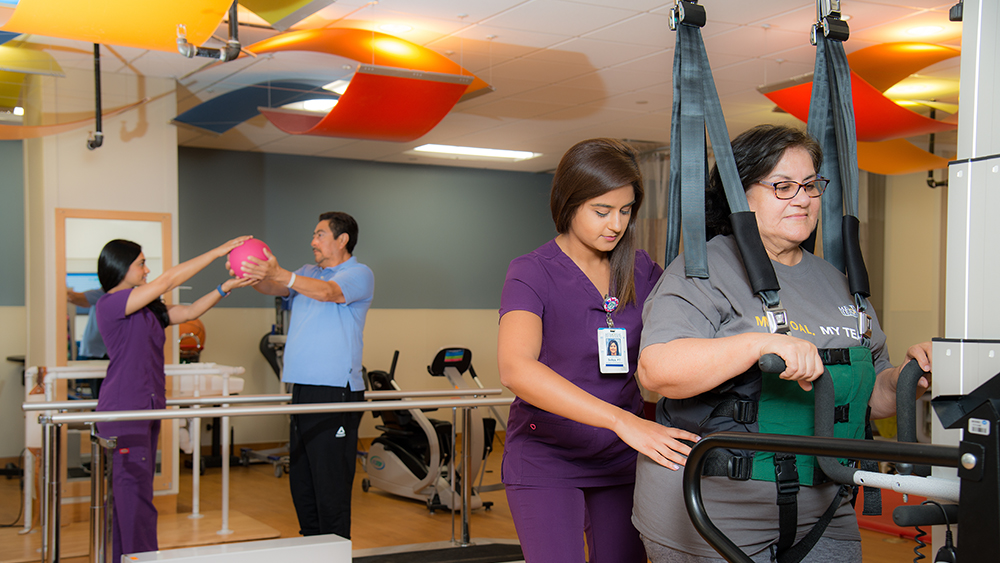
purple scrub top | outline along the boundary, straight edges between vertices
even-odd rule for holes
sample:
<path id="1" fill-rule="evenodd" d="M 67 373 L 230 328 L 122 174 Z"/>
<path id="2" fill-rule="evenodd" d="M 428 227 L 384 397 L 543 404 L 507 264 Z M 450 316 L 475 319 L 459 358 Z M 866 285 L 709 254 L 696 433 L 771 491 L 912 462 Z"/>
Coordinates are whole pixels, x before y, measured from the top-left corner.
<path id="1" fill-rule="evenodd" d="M 109 363 L 106 377 L 101 387 L 97 410 L 102 411 L 151 409 L 165 407 L 165 381 L 163 347 L 165 342 L 165 331 L 152 311 L 145 307 L 130 315 L 125 314 L 126 303 L 133 288 L 103 295 L 98 301 L 96 307 L 98 327 L 108 351 Z"/>
<path id="2" fill-rule="evenodd" d="M 529 311 L 542 319 L 542 338 L 539 361 L 594 396 L 636 414 L 642 411 L 642 397 L 633 376 L 638 358 L 642 305 L 663 271 L 644 250 L 636 251 L 635 276 L 637 303 L 622 303 L 613 317 L 615 327 L 627 329 L 629 370 L 628 374 L 602 374 L 599 369 L 598 328 L 607 327 L 607 316 L 603 308 L 604 297 L 573 261 L 552 240 L 531 253 L 515 259 L 509 266 L 501 298 L 500 316 L 515 310 Z M 635 481 L 636 453 L 611 431 L 578 423 L 537 408 L 517 397 L 511 406 L 502 469 L 502 480 L 506 484 L 585 487 L 618 485 Z"/>

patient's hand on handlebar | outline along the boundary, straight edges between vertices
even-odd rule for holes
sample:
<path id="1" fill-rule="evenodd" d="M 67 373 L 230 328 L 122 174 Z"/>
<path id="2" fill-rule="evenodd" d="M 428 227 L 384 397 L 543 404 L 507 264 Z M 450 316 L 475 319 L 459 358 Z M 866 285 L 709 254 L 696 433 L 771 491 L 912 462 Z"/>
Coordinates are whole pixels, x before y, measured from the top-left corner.
<path id="1" fill-rule="evenodd" d="M 769 334 L 765 339 L 760 348 L 759 357 L 768 354 L 776 354 L 784 360 L 786 368 L 778 377 L 786 380 L 795 381 L 806 391 L 810 391 L 812 387 L 812 382 L 823 374 L 825 369 L 816 347 L 813 343 L 792 336 L 779 334 Z"/>
<path id="2" fill-rule="evenodd" d="M 920 367 L 926 374 L 918 380 L 917 397 L 918 398 L 929 389 L 932 379 L 931 371 L 932 369 L 932 342 L 923 342 L 909 347 L 905 360 L 901 364 L 905 365 L 912 359 L 917 361 Z"/>

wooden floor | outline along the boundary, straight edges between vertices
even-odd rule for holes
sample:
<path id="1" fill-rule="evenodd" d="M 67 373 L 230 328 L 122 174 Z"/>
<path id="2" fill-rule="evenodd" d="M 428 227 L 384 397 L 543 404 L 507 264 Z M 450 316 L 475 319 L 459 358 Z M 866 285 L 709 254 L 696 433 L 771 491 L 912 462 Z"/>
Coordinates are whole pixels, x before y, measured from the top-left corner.
<path id="1" fill-rule="evenodd" d="M 358 550 L 412 544 L 450 541 L 454 537 L 461 538 L 461 516 L 456 514 L 453 527 L 452 513 L 443 511 L 430 514 L 423 503 L 399 498 L 372 489 L 366 493 L 361 490 L 361 481 L 364 475 L 360 462 L 354 486 L 352 536 L 353 549 Z M 271 464 L 231 468 L 230 528 L 237 533 L 253 530 L 258 534 L 272 528 L 271 536 L 294 537 L 299 533 L 286 477 L 276 478 Z M 197 523 L 197 531 L 183 527 L 191 510 L 190 470 L 182 469 L 177 516 L 165 515 L 161 520 L 161 545 L 190 545 L 195 534 L 217 537 L 220 507 L 221 469 L 208 469 L 202 480 L 201 511 L 207 515 Z M 489 538 L 517 540 L 504 492 L 484 492 L 483 499 L 495 503 L 490 511 L 476 510 L 470 516 L 470 531 L 473 538 Z M 913 560 L 913 542 L 884 534 L 862 530 L 862 544 L 865 563 L 900 563 Z M 63 561 L 69 563 L 85 563 L 88 528 L 87 522 L 63 527 Z M 0 479 L 0 523 L 9 524 L 17 517 L 20 504 L 19 480 Z M 16 528 L 0 528 L 0 563 L 26 559 L 14 557 L 13 542 L 23 541 Z M 489 461 L 484 484 L 498 482 L 502 446 L 499 433 L 496 448 Z M 162 523 L 177 521 L 171 532 L 165 532 Z M 73 546 L 72 558 L 68 549 Z M 931 554 L 929 546 L 924 553 Z M 29 560 L 39 561 L 41 556 Z"/>

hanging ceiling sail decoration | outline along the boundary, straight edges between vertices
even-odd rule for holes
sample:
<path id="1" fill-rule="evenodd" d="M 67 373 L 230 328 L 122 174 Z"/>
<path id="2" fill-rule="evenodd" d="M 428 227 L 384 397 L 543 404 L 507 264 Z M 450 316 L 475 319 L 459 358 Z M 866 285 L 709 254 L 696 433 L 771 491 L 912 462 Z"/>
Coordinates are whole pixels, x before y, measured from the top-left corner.
<path id="1" fill-rule="evenodd" d="M 9 19 L 0 26 L 4 31 L 28 33 L 95 43 L 108 44 L 176 53 L 179 25 L 183 29 L 189 42 L 200 46 L 211 37 L 231 5 L 233 0 L 102 0 L 98 2 L 55 0 L 20 0 Z"/>
<path id="2" fill-rule="evenodd" d="M 411 141 L 427 133 L 443 119 L 457 102 L 491 91 L 492 87 L 457 64 L 432 50 L 386 34 L 358 29 L 333 28 L 290 32 L 252 45 L 247 49 L 256 54 L 290 51 L 311 51 L 344 57 L 362 63 L 336 105 L 326 115 L 265 108 L 259 110 L 276 126 L 287 133 L 399 142 Z"/>
<path id="3" fill-rule="evenodd" d="M 930 118 L 902 106 L 885 95 L 887 90 L 912 74 L 930 65 L 960 55 L 959 50 L 950 47 L 920 43 L 901 42 L 877 45 L 856 51 L 847 56 L 851 71 L 851 80 L 860 168 L 884 174 L 896 174 L 905 172 L 893 170 L 920 171 L 947 166 L 947 161 L 919 148 L 901 138 L 953 130 L 958 126 L 954 119 L 938 120 Z M 780 84 L 763 86 L 757 88 L 781 109 L 803 121 L 807 121 L 812 88 L 812 74 Z M 900 166 L 893 166 L 889 161 L 900 158 Z M 884 141 L 889 145 L 879 146 Z"/>
<path id="4" fill-rule="evenodd" d="M 304 100 L 327 99 L 337 100 L 338 95 L 323 89 L 321 83 L 304 81 L 284 80 L 262 82 L 226 93 L 199 104 L 175 117 L 173 122 L 216 134 L 222 134 L 236 126 L 260 114 L 260 106 L 275 107 Z"/>
<path id="5" fill-rule="evenodd" d="M 297 23 L 335 2 L 335 0 L 241 0 L 240 4 L 271 24 L 274 29 L 285 31 Z"/>

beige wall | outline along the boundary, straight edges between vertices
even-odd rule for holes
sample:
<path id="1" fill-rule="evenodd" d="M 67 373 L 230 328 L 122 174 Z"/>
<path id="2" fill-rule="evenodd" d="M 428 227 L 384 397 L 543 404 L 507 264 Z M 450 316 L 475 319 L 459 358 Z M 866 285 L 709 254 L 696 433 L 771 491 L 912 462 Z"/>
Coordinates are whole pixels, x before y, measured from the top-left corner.
<path id="1" fill-rule="evenodd" d="M 24 445 L 24 416 L 20 409 L 24 398 L 24 391 L 21 364 L 5 361 L 0 366 L 0 426 L 3 430 L 0 434 L 0 458 L 17 457 Z M 25 321 L 26 307 L 0 307 L 0 356 L 5 357 L 19 355 L 24 356 L 26 346 Z"/>
<path id="2" fill-rule="evenodd" d="M 901 363 L 910 345 L 942 335 L 941 322 L 944 317 L 943 304 L 943 281 L 941 273 L 944 266 L 942 249 L 944 242 L 942 209 L 945 204 L 946 188 L 931 189 L 926 184 L 926 173 L 887 177 L 886 188 L 885 247 L 885 286 L 883 294 L 884 311 L 880 320 L 887 335 L 890 355 L 894 363 Z"/>
<path id="3" fill-rule="evenodd" d="M 368 370 L 389 370 L 394 350 L 400 351 L 395 378 L 403 390 L 448 389 L 446 379 L 430 377 L 426 368 L 440 348 L 459 345 L 473 351 L 473 366 L 486 387 L 500 388 L 496 354 L 498 318 L 496 310 L 371 309 L 367 317 L 363 363 Z M 206 329 L 206 345 L 201 357 L 202 361 L 241 366 L 246 369 L 244 394 L 266 394 L 282 392 L 277 378 L 258 350 L 260 340 L 274 322 L 274 312 L 270 309 L 236 308 L 216 308 L 201 317 Z M 242 418 L 234 420 L 235 443 L 255 443 L 287 440 L 287 423 L 284 416 Z M 367 437 L 377 436 L 376 421 L 369 415 L 364 415 L 360 436 Z M 450 420 L 450 413 L 438 412 L 431 417 Z M 499 409 L 505 424 L 507 413 L 505 409 Z"/>
<path id="4" fill-rule="evenodd" d="M 176 128 L 168 122 L 177 114 L 174 80 L 139 78 L 132 74 L 106 74 L 102 78 L 102 100 L 106 110 L 124 106 L 148 97 L 150 102 L 117 116 L 104 119 L 103 128 L 105 135 L 104 146 L 92 151 L 86 148 L 92 126 L 25 142 L 25 159 L 27 255 L 26 276 L 29 339 L 27 352 L 29 365 L 54 365 L 59 346 L 56 342 L 55 209 L 61 208 L 170 213 L 172 218 L 173 246 L 176 250 L 177 178 Z M 31 77 L 25 96 L 34 102 L 25 106 L 32 110 L 26 119 L 29 124 L 74 121 L 92 116 L 94 111 L 92 71 L 68 68 L 64 78 Z"/>
<path id="5" fill-rule="evenodd" d="M 173 257 L 177 257 L 177 153 L 176 128 L 168 122 L 176 115 L 175 82 L 171 79 L 149 79 L 130 73 L 109 73 L 102 74 L 102 99 L 105 110 L 117 109 L 147 98 L 147 103 L 113 117 L 105 117 L 103 125 L 105 136 L 103 147 L 90 151 L 86 145 L 92 125 L 59 134 L 26 141 L 24 147 L 26 258 L 26 309 L 17 329 L 26 339 L 18 353 L 27 355 L 27 365 L 56 365 L 57 357 L 65 352 L 64 339 L 59 337 L 63 324 L 57 317 L 57 303 L 65 298 L 58 289 L 56 254 L 56 208 L 167 213 L 171 216 Z M 30 76 L 25 90 L 26 124 L 65 123 L 90 118 L 94 115 L 93 74 L 90 69 L 66 68 L 64 78 Z M 21 410 L 4 410 L 0 415 L 0 427 L 7 429 L 24 422 Z M 5 327 L 3 341 L 11 339 Z"/>

